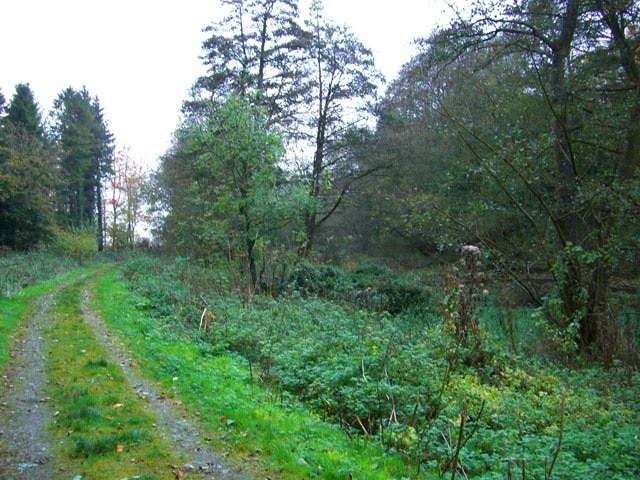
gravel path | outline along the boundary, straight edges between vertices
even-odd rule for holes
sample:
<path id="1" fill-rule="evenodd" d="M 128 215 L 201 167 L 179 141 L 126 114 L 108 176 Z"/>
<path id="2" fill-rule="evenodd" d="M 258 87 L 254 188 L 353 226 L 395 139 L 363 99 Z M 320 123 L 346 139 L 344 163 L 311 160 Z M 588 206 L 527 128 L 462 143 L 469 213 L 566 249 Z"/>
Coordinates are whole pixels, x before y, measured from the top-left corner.
<path id="1" fill-rule="evenodd" d="M 51 453 L 52 439 L 46 427 L 55 413 L 45 397 L 45 390 L 47 383 L 45 370 L 47 353 L 42 334 L 43 325 L 50 317 L 54 294 L 53 292 L 39 298 L 34 307 L 36 312 L 30 319 L 19 326 L 13 336 L 13 346 L 7 368 L 3 373 L 0 388 L 0 471 L 4 480 L 9 479 L 49 480 L 57 478 L 55 463 Z"/>
<path id="2" fill-rule="evenodd" d="M 89 307 L 90 290 L 83 290 L 83 296 L 82 309 L 86 323 L 91 326 L 98 341 L 110 355 L 110 361 L 120 366 L 128 382 L 141 400 L 146 402 L 153 416 L 157 418 L 157 427 L 162 435 L 176 451 L 192 460 L 181 468 L 189 478 L 218 479 L 247 480 L 251 478 L 232 468 L 219 453 L 215 452 L 208 447 L 205 439 L 196 425 L 197 421 L 196 417 L 191 418 L 181 411 L 176 404 L 165 396 L 156 386 L 139 375 L 132 357 L 101 320 Z"/>
<path id="3" fill-rule="evenodd" d="M 21 322 L 12 338 L 10 359 L 0 381 L 0 480 L 51 480 L 60 478 L 72 480 L 69 476 L 61 473 L 52 452 L 53 439 L 48 430 L 48 426 L 56 413 L 46 396 L 47 381 L 46 377 L 47 349 L 42 330 L 52 319 L 55 294 L 69 284 L 63 284 L 50 293 L 39 298 L 34 305 L 34 314 L 26 321 Z M 190 460 L 187 464 L 178 466 L 185 478 L 206 479 L 249 480 L 253 478 L 233 467 L 218 453 L 209 448 L 206 440 L 197 426 L 197 418 L 188 416 L 181 408 L 163 394 L 156 385 L 140 376 L 134 363 L 133 358 L 89 306 L 90 292 L 87 287 L 83 292 L 81 306 L 85 321 L 92 329 L 98 341 L 109 354 L 109 360 L 121 367 L 127 381 L 157 420 L 156 427 L 174 450 Z"/>

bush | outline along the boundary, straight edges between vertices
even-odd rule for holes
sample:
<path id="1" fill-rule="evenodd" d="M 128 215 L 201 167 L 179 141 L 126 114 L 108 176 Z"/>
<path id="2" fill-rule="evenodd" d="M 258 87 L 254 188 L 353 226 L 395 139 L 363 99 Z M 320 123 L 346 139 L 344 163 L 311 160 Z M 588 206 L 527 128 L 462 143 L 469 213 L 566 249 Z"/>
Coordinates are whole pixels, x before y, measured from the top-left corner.
<path id="1" fill-rule="evenodd" d="M 305 297 L 314 296 L 347 304 L 377 312 L 387 312 L 393 315 L 409 312 L 415 314 L 428 314 L 435 311 L 426 288 L 421 279 L 416 279 L 410 276 L 390 273 L 387 268 L 374 265 L 357 266 L 350 271 L 346 272 L 334 266 L 324 265 L 316 267 L 305 264 L 297 267 L 289 278 L 289 289 L 298 292 Z"/>
<path id="2" fill-rule="evenodd" d="M 98 246 L 96 234 L 92 227 L 86 227 L 67 230 L 57 230 L 52 247 L 53 251 L 62 256 L 74 259 L 82 265 L 94 257 L 98 251 Z"/>

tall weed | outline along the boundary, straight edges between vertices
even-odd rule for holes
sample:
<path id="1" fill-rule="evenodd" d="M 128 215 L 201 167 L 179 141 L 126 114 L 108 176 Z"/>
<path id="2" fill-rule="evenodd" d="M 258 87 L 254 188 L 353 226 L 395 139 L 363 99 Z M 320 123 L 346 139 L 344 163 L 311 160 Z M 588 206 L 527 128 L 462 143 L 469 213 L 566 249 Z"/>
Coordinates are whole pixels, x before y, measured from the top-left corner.
<path id="1" fill-rule="evenodd" d="M 45 249 L 38 249 L 27 252 L 18 252 L 4 251 L 0 252 L 0 297 L 8 296 L 20 290 L 43 282 L 78 268 L 78 262 L 71 258 L 58 255 Z"/>
<path id="2" fill-rule="evenodd" d="M 383 443 L 390 455 L 401 455 L 421 475 L 465 475 L 470 478 L 504 478 L 509 468 L 526 466 L 529 478 L 545 478 L 547 465 L 555 456 L 561 431 L 565 438 L 553 472 L 553 478 L 622 478 L 638 478 L 640 458 L 636 437 L 640 436 L 640 421 L 636 415 L 640 393 L 640 377 L 621 375 L 618 383 L 610 384 L 611 372 L 594 368 L 576 372 L 534 359 L 519 357 L 508 335 L 523 336 L 515 330 L 503 336 L 493 336 L 481 311 L 472 311 L 469 303 L 479 298 L 456 298 L 450 311 L 466 314 L 463 324 L 459 317 L 446 322 L 433 308 L 405 309 L 395 315 L 383 309 L 371 308 L 354 294 L 366 286 L 380 293 L 381 278 L 390 279 L 383 269 L 368 268 L 348 273 L 329 268 L 309 269 L 278 297 L 254 295 L 250 302 L 225 292 L 224 274 L 176 261 L 145 259 L 124 268 L 135 289 L 150 299 L 149 310 L 155 315 L 165 315 L 167 324 L 180 322 L 193 336 L 210 345 L 208 353 L 230 352 L 247 360 L 251 380 L 267 386 L 280 398 L 296 396 L 355 440 L 363 438 Z M 208 329 L 197 330 L 205 307 L 208 317 Z M 604 435 L 610 442 L 605 449 L 599 446 Z M 330 278 L 337 281 L 333 290 Z"/>

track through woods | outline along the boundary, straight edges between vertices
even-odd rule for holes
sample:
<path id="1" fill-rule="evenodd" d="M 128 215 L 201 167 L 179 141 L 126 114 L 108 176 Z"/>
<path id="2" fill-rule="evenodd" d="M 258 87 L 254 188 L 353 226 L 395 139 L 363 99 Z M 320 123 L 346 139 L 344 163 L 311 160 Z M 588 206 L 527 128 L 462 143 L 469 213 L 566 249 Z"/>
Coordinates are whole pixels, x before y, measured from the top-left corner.
<path id="1" fill-rule="evenodd" d="M 61 283 L 36 298 L 9 338 L 9 353 L 0 384 L 0 471 L 3 479 L 162 479 L 185 478 L 242 480 L 253 477 L 212 449 L 198 422 L 197 413 L 188 411 L 175 397 L 141 375 L 134 357 L 105 324 L 93 306 L 93 297 L 97 279 L 108 269 L 102 267 Z"/>

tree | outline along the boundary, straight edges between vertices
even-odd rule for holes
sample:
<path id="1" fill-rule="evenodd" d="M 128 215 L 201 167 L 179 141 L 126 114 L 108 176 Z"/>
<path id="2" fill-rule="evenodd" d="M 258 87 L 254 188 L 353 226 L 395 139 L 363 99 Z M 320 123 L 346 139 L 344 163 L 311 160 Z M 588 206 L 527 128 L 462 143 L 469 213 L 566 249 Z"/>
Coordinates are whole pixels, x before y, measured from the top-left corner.
<path id="1" fill-rule="evenodd" d="M 316 234 L 320 226 L 337 210 L 353 182 L 369 174 L 372 170 L 362 171 L 349 153 L 349 138 L 357 138 L 357 131 L 362 128 L 366 119 L 362 114 L 363 108 L 374 97 L 381 75 L 375 68 L 372 53 L 345 27 L 340 27 L 325 19 L 321 2 L 316 0 L 311 5 L 312 20 L 307 22 L 310 29 L 309 55 L 314 66 L 310 97 L 313 107 L 311 118 L 313 145 L 313 160 L 308 164 L 301 165 L 302 174 L 309 184 L 309 196 L 316 204 L 306 211 L 304 216 L 305 237 L 300 247 L 300 254 L 305 257 L 311 252 Z"/>
<path id="2" fill-rule="evenodd" d="M 203 60 L 209 74 L 198 79 L 194 87 L 193 99 L 185 104 L 186 111 L 194 112 L 201 108 L 207 109 L 212 102 L 224 102 L 231 95 L 249 99 L 265 112 L 268 125 L 288 126 L 295 130 L 297 109 L 303 97 L 306 85 L 300 79 L 305 77 L 304 52 L 306 34 L 298 24 L 298 8 L 296 0 L 222 0 L 223 4 L 230 8 L 230 12 L 222 21 L 207 28 L 211 35 L 203 44 Z"/>
<path id="3" fill-rule="evenodd" d="M 115 152 L 112 168 L 113 173 L 109 176 L 106 189 L 104 213 L 105 223 L 104 229 L 112 249 L 118 250 L 124 247 L 132 247 L 136 240 L 136 230 L 141 221 L 146 219 L 143 211 L 144 199 L 143 191 L 148 179 L 142 168 L 131 159 L 128 147 Z"/>
<path id="4" fill-rule="evenodd" d="M 636 190 L 638 81 L 635 53 L 639 41 L 634 28 L 639 12 L 635 2 L 540 1 L 495 4 L 475 3 L 470 18 L 461 17 L 447 29 L 422 42 L 421 67 L 413 69 L 415 88 L 432 94 L 420 101 L 465 151 L 454 150 L 467 167 L 466 176 L 476 182 L 478 212 L 500 211 L 509 229 L 503 236 L 494 236 L 483 226 L 454 214 L 449 220 L 472 240 L 482 242 L 500 270 L 510 272 L 529 293 L 536 293 L 530 273 L 552 272 L 556 289 L 545 294 L 544 311 L 548 319 L 568 338 L 577 342 L 582 353 L 610 353 L 615 327 L 608 295 L 612 272 L 625 264 L 625 256 L 636 249 Z M 465 72 L 466 86 L 462 76 L 452 77 L 457 72 Z M 508 240 L 523 239 L 521 245 Z M 512 235 L 513 231 L 530 233 Z"/>
<path id="5" fill-rule="evenodd" d="M 19 84 L 8 107 L 6 116 L 0 119 L 0 245 L 5 245 L 15 249 L 25 250 L 48 240 L 52 233 L 53 223 L 53 192 L 57 182 L 53 151 L 45 135 L 39 110 L 29 86 L 25 84 Z"/>
<path id="6" fill-rule="evenodd" d="M 98 98 L 92 98 L 86 88 L 80 91 L 68 88 L 60 94 L 54 104 L 55 127 L 54 131 L 60 151 L 60 167 L 64 184 L 59 193 L 59 214 L 64 225 L 75 227 L 89 225 L 96 226 L 98 234 L 99 249 L 102 250 L 104 243 L 103 234 L 102 183 L 106 175 L 111 173 L 111 168 L 113 149 L 113 138 L 107 127 Z"/>
<path id="7" fill-rule="evenodd" d="M 244 260 L 249 278 L 249 285 L 252 290 L 258 286 L 263 271 L 259 270 L 259 262 L 266 256 L 268 247 L 296 217 L 296 209 L 304 197 L 298 194 L 291 184 L 284 182 L 284 174 L 278 166 L 284 154 L 281 136 L 268 127 L 268 122 L 260 109 L 249 104 L 245 99 L 233 96 L 216 108 L 205 118 L 187 118 L 176 134 L 176 144 L 172 153 L 163 157 L 159 176 L 160 184 L 167 186 L 165 190 L 168 215 L 164 226 L 171 226 L 181 234 L 174 240 L 185 243 L 181 247 L 209 259 L 217 253 L 231 259 L 239 258 Z M 171 174 L 180 171 L 179 181 Z"/>

